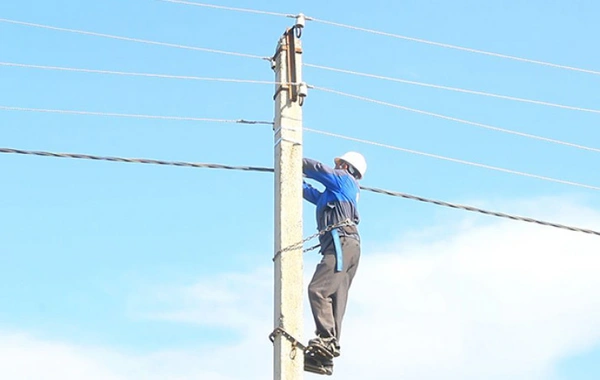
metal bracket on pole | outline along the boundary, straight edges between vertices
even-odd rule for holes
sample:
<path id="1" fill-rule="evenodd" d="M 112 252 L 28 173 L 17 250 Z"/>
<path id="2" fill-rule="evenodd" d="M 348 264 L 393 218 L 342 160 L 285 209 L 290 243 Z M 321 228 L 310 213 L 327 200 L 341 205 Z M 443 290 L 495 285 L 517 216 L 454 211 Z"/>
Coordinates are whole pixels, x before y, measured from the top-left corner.
<path id="1" fill-rule="evenodd" d="M 307 88 L 306 84 L 300 82 L 299 68 L 297 54 L 302 54 L 302 48 L 296 46 L 296 39 L 301 37 L 303 28 L 305 23 L 305 16 L 301 14 L 297 16 L 297 22 L 295 26 L 286 30 L 285 34 L 287 53 L 287 78 L 289 95 L 292 102 L 297 102 L 302 106 L 307 95 Z M 282 86 L 279 90 L 283 89 Z"/>
<path id="2" fill-rule="evenodd" d="M 290 97 L 292 102 L 298 102 L 297 74 L 296 55 L 296 39 L 294 31 L 296 27 L 294 27 L 286 31 L 286 35 L 288 50 L 287 58 L 288 60 L 288 69 L 287 73 L 290 93 Z"/>
<path id="3" fill-rule="evenodd" d="M 296 131 L 294 132 L 301 131 L 302 131 L 302 128 L 298 128 L 290 127 L 280 126 L 279 128 L 275 129 L 274 130 L 274 134 L 278 134 L 281 130 Z"/>
<path id="4" fill-rule="evenodd" d="M 291 143 L 296 146 L 302 145 L 302 143 L 300 142 L 289 139 L 284 138 L 280 138 L 274 143 L 274 147 L 275 147 L 283 141 Z"/>
<path id="5" fill-rule="evenodd" d="M 272 70 L 276 69 L 277 56 L 284 50 L 287 52 L 287 58 L 286 83 L 279 83 L 275 92 L 273 99 L 275 100 L 281 91 L 287 90 L 291 101 L 298 102 L 301 107 L 304 103 L 304 101 L 308 94 L 308 87 L 306 83 L 300 81 L 299 68 L 297 54 L 302 54 L 302 48 L 296 45 L 296 38 L 300 38 L 307 18 L 302 14 L 299 14 L 296 18 L 296 23 L 292 28 L 288 28 L 284 34 L 285 39 L 285 43 L 278 48 L 275 54 L 270 60 Z"/>
<path id="6" fill-rule="evenodd" d="M 291 335 L 285 331 L 284 327 L 279 326 L 278 328 L 277 326 L 269 336 L 270 340 L 273 344 L 275 340 L 275 336 L 279 334 L 283 336 L 291 342 L 294 350 L 297 347 L 304 351 L 305 349 L 306 351 L 306 346 L 299 341 Z"/>

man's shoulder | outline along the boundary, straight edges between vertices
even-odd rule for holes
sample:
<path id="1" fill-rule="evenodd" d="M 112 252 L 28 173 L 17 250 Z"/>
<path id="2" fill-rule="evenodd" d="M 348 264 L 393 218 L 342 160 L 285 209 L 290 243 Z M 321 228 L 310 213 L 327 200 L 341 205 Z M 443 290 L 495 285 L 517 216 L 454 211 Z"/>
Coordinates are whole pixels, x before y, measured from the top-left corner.
<path id="1" fill-rule="evenodd" d="M 347 188 L 348 190 L 359 191 L 360 187 L 358 181 L 350 173 L 343 171 L 343 182 L 344 188 Z"/>

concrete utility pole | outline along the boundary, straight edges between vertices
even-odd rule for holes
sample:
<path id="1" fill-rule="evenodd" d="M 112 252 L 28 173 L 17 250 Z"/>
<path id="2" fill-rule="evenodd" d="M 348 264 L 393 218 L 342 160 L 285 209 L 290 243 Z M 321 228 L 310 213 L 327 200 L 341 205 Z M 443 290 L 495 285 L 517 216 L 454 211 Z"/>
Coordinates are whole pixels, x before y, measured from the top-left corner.
<path id="1" fill-rule="evenodd" d="M 276 71 L 275 116 L 274 125 L 275 181 L 275 252 L 279 253 L 283 249 L 298 243 L 302 240 L 302 156 L 302 103 L 306 94 L 306 86 L 289 83 L 301 83 L 302 52 L 300 38 L 305 16 L 299 15 L 296 26 L 287 30 L 279 40 L 272 67 Z M 303 252 L 301 247 L 282 252 L 275 257 L 274 282 L 275 287 L 274 312 L 274 375 L 274 380 L 297 380 L 303 378 L 304 357 L 303 350 L 295 345 L 294 339 L 302 340 L 303 312 Z"/>

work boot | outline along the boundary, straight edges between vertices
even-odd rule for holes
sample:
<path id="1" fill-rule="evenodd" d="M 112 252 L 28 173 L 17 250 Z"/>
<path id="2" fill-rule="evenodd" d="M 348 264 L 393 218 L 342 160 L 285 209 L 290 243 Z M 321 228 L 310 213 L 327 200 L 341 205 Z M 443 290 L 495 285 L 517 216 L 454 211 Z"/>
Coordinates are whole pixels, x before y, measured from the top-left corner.
<path id="1" fill-rule="evenodd" d="M 320 357 L 316 357 L 311 355 L 312 356 L 305 356 L 304 365 L 304 371 L 310 372 L 322 375 L 326 375 L 331 376 L 333 373 L 333 363 L 332 359 L 325 359 Z"/>
<path id="2" fill-rule="evenodd" d="M 340 357 L 340 352 L 339 348 L 340 348 L 337 344 L 336 338 L 334 337 L 323 338 L 318 335 L 316 338 L 309 340 L 308 345 L 310 346 L 317 347 L 327 353 L 329 357 Z"/>

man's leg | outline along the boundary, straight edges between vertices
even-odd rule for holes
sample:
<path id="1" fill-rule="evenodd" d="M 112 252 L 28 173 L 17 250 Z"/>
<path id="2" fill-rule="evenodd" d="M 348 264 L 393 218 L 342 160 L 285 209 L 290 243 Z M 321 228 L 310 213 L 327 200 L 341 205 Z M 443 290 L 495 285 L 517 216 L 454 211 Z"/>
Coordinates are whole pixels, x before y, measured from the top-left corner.
<path id="1" fill-rule="evenodd" d="M 336 290 L 332 296 L 332 302 L 335 330 L 335 334 L 338 346 L 340 341 L 342 326 L 342 322 L 345 314 L 349 291 L 353 280 L 357 270 L 360 259 L 360 243 L 358 240 L 350 238 L 344 238 L 342 241 L 342 247 L 344 254 L 344 270 L 338 274 L 343 275 Z"/>
<path id="2" fill-rule="evenodd" d="M 323 338 L 335 337 L 335 325 L 332 301 L 331 297 L 338 287 L 340 282 L 344 279 L 343 272 L 335 273 L 335 257 L 333 249 L 327 249 L 323 254 L 322 260 L 317 266 L 312 279 L 308 287 L 308 294 L 311 308 L 315 322 L 317 335 Z"/>
<path id="3" fill-rule="evenodd" d="M 344 268 L 342 272 L 335 272 L 335 250 L 333 246 L 325 251 L 322 260 L 318 265 L 308 288 L 309 298 L 318 336 L 328 341 L 333 337 L 336 350 L 332 350 L 335 356 L 339 355 L 339 340 L 342 322 L 347 304 L 348 292 L 357 269 L 360 256 L 360 245 L 357 240 L 349 238 L 341 238 L 343 252 Z"/>

